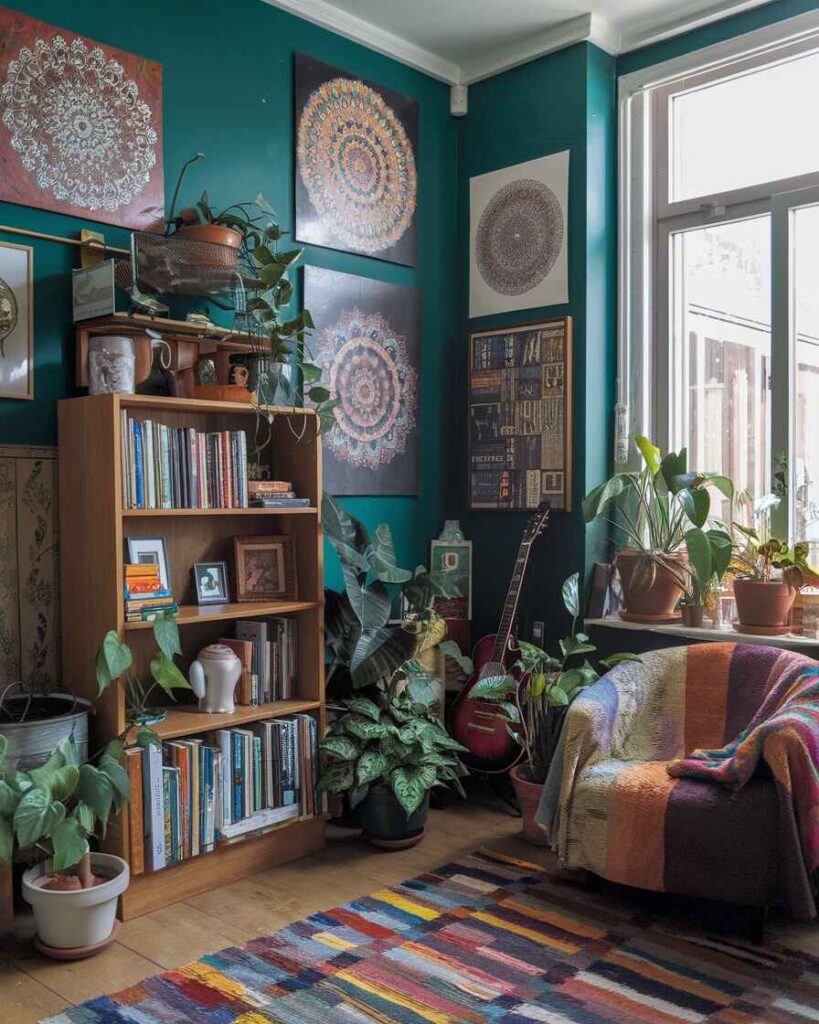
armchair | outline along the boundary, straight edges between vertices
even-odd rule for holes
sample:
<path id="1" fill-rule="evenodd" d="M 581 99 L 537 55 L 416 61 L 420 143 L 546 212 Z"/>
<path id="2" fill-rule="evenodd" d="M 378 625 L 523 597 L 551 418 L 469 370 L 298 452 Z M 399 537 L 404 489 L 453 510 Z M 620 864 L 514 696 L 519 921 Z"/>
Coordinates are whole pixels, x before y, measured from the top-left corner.
<path id="1" fill-rule="evenodd" d="M 710 643 L 657 651 L 643 656 L 642 663 L 622 663 L 577 697 L 568 712 L 561 743 L 551 769 L 537 817 L 565 867 L 587 870 L 611 881 L 640 888 L 711 898 L 753 906 L 782 905 L 804 920 L 817 916 L 813 884 L 802 853 L 793 802 L 764 763 L 745 787 L 735 791 L 709 781 L 670 777 L 667 763 L 698 748 L 720 748 L 745 730 L 770 690 L 816 665 L 810 658 L 775 648 L 729 643 Z"/>

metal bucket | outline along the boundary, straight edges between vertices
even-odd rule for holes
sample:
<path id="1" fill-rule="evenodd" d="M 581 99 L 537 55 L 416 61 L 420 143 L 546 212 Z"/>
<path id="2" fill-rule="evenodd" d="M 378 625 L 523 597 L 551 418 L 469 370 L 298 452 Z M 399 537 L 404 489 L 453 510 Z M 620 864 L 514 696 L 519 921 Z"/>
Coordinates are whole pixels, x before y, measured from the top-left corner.
<path id="1" fill-rule="evenodd" d="M 32 696 L 25 695 L 5 696 L 0 707 L 0 732 L 8 741 L 6 756 L 8 765 L 22 769 L 34 767 L 44 762 L 63 739 L 73 735 L 82 762 L 88 759 L 88 716 L 92 708 L 91 702 L 66 693 L 56 693 Z"/>

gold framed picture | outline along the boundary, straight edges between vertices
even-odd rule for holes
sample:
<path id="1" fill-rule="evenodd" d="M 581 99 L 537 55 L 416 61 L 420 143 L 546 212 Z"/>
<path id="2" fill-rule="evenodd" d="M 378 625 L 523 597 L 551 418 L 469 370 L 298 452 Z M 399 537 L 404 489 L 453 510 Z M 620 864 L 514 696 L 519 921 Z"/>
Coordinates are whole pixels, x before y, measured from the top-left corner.
<path id="1" fill-rule="evenodd" d="M 294 540 L 291 535 L 276 536 L 246 536 L 234 538 L 236 573 L 237 601 L 244 602 L 287 600 L 297 600 L 297 584 Z"/>
<path id="2" fill-rule="evenodd" d="M 0 241 L 0 398 L 33 399 L 33 248 Z"/>

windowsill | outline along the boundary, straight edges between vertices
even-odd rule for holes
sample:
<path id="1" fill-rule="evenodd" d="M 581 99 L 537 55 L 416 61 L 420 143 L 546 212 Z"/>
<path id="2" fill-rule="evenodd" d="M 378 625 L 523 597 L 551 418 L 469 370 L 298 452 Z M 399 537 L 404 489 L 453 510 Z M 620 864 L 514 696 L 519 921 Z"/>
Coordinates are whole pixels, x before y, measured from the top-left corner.
<path id="1" fill-rule="evenodd" d="M 720 629 L 688 627 L 680 624 L 655 624 L 628 622 L 613 616 L 608 618 L 586 619 L 585 627 L 600 627 L 631 631 L 648 632 L 708 641 L 726 641 L 795 649 L 806 649 L 819 648 L 819 638 L 790 634 L 775 636 L 766 636 L 742 633 L 729 626 Z"/>

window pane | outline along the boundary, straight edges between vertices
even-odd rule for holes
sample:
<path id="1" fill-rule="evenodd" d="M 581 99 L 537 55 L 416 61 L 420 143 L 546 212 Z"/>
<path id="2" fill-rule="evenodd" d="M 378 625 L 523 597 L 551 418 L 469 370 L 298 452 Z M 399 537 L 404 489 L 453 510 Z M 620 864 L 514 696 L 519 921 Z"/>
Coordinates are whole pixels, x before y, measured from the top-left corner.
<path id="1" fill-rule="evenodd" d="M 674 96 L 672 100 L 670 200 L 677 201 L 819 171 L 819 132 L 808 130 L 805 120 L 805 101 L 819 92 L 819 52 L 780 64 L 766 67 L 735 78 Z"/>
<path id="2" fill-rule="evenodd" d="M 748 489 L 758 496 L 768 491 L 769 463 L 769 378 L 771 351 L 770 308 L 770 216 L 765 216 L 678 232 L 671 235 L 670 309 L 672 318 L 671 327 L 670 373 L 672 402 L 672 440 L 675 447 L 688 445 L 690 469 L 720 472 L 730 477 L 739 491 Z M 721 514 L 726 518 L 729 511 L 726 502 Z"/>
<path id="3" fill-rule="evenodd" d="M 794 447 L 790 493 L 792 497 L 791 524 L 794 539 L 819 540 L 819 206 L 808 206 L 794 210 L 792 224 L 793 282 L 794 296 L 793 307 L 794 319 L 793 356 L 792 363 L 795 373 L 795 406 L 793 410 Z"/>

